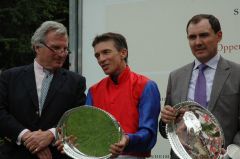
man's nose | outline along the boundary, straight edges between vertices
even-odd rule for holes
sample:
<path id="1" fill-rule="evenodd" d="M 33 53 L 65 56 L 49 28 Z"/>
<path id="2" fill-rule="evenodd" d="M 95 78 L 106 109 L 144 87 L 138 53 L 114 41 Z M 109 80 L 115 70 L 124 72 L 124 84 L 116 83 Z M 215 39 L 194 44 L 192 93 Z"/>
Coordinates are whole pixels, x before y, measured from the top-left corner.
<path id="1" fill-rule="evenodd" d="M 196 46 L 197 45 L 201 45 L 202 43 L 202 39 L 199 37 L 197 37 L 195 41 Z"/>
<path id="2" fill-rule="evenodd" d="M 100 63 L 104 61 L 105 61 L 105 56 L 101 54 L 100 53 L 98 60 L 99 64 Z"/>

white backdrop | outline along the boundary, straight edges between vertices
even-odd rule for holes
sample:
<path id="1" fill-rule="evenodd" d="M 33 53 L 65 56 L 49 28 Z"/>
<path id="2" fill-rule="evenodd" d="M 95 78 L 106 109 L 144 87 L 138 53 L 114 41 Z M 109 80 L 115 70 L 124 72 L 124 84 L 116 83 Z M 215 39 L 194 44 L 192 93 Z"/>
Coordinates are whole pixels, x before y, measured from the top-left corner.
<path id="1" fill-rule="evenodd" d="M 162 98 L 162 107 L 164 102 L 167 80 L 169 72 L 187 63 L 192 62 L 194 58 L 189 48 L 186 36 L 186 25 L 189 19 L 195 14 L 204 13 L 212 14 L 219 18 L 222 26 L 223 35 L 223 39 L 219 45 L 219 53 L 228 59 L 235 61 L 239 63 L 240 61 L 240 0 L 234 0 L 160 0 L 83 0 L 83 27 L 82 70 L 83 74 L 86 78 L 88 87 L 101 79 L 105 76 L 101 69 L 97 64 L 91 44 L 94 37 L 98 34 L 106 32 L 117 32 L 123 34 L 127 39 L 129 50 L 129 64 L 132 70 L 145 75 L 157 82 Z M 159 134 L 157 143 L 152 152 L 152 158 L 169 158 L 169 152 L 170 146 L 167 140 L 162 138 Z"/>

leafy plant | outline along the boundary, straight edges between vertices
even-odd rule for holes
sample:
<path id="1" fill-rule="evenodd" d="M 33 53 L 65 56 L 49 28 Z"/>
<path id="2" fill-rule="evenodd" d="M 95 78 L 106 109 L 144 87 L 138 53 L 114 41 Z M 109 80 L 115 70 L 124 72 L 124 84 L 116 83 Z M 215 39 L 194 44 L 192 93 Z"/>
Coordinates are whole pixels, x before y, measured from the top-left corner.
<path id="1" fill-rule="evenodd" d="M 53 20 L 58 21 L 62 23 L 68 27 L 68 21 L 69 17 L 68 13 L 69 9 L 68 0 L 40 0 L 36 1 L 28 0 L 0 0 L 0 20 L 1 24 L 0 35 L 0 70 L 4 70 L 12 67 L 32 63 L 35 56 L 34 52 L 32 51 L 30 42 L 33 32 L 39 27 L 41 23 L 47 20 Z"/>

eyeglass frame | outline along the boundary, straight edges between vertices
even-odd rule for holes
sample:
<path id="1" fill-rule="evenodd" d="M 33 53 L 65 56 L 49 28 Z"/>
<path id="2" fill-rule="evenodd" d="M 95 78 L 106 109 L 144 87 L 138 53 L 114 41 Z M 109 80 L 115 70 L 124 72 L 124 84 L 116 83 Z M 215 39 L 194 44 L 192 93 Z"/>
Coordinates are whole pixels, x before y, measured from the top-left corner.
<path id="1" fill-rule="evenodd" d="M 56 54 L 62 54 L 63 53 L 67 55 L 71 53 L 72 52 L 68 49 L 70 48 L 64 49 L 62 51 L 62 49 L 58 51 L 54 49 L 49 46 L 44 42 L 40 42 L 40 44 L 41 44 L 47 48 L 51 51 Z"/>

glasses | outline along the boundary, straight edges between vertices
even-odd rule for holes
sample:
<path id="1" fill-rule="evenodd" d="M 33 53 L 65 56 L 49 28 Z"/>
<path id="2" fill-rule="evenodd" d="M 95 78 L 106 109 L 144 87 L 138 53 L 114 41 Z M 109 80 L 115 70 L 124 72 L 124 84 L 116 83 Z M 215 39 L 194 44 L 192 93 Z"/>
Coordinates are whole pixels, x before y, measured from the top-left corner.
<path id="1" fill-rule="evenodd" d="M 57 54 L 62 54 L 63 53 L 67 55 L 71 53 L 69 49 L 67 48 L 62 49 L 61 47 L 57 46 L 53 47 L 53 48 L 48 46 L 48 45 L 43 42 L 40 43 L 43 44 L 43 45 L 54 53 Z"/>

